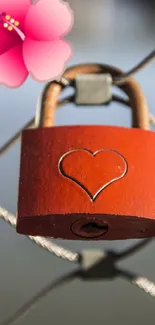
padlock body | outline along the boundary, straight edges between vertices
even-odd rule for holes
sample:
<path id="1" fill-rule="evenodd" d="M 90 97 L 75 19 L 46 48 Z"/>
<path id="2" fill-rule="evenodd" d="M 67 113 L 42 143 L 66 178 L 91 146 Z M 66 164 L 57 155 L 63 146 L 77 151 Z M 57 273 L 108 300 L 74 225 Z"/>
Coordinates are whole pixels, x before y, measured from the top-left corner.
<path id="1" fill-rule="evenodd" d="M 47 236 L 55 238 L 82 240 L 114 240 L 118 239 L 151 237 L 155 235 L 155 175 L 154 171 L 155 159 L 155 133 L 146 130 L 107 126 L 60 126 L 62 127 L 42 128 L 25 130 L 22 135 L 21 160 L 20 171 L 17 226 L 18 233 L 36 236 Z"/>

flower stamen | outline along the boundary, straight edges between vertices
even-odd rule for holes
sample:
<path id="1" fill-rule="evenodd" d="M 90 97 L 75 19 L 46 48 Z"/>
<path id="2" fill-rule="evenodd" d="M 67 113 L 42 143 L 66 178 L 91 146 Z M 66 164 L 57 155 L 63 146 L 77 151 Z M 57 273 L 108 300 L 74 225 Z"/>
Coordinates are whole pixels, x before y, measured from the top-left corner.
<path id="1" fill-rule="evenodd" d="M 10 20 L 11 17 L 8 15 L 6 15 L 5 18 L 6 20 Z"/>
<path id="2" fill-rule="evenodd" d="M 9 15 L 5 13 L 1 13 L 3 14 L 0 14 L 0 22 L 4 23 L 3 24 L 4 29 L 5 28 L 7 28 L 8 31 L 13 31 L 13 30 L 17 32 L 17 33 L 20 37 L 24 42 L 25 36 L 23 32 L 22 32 L 20 28 L 17 27 L 20 25 L 19 21 L 17 21 L 12 17 Z"/>

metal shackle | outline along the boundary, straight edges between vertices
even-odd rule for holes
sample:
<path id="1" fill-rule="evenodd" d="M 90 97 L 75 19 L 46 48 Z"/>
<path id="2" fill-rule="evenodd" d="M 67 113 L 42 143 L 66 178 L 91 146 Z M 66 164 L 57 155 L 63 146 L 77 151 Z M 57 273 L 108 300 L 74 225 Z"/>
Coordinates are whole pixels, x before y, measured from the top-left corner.
<path id="1" fill-rule="evenodd" d="M 54 124 L 54 120 L 55 112 L 58 106 L 58 102 L 59 96 L 61 92 L 64 87 L 71 86 L 75 87 L 74 82 L 76 75 L 81 74 L 100 74 L 106 73 L 110 74 L 113 78 L 118 76 L 118 75 L 124 73 L 120 69 L 108 65 L 96 64 L 80 64 L 67 69 L 62 76 L 62 82 L 53 81 L 48 83 L 45 87 L 42 94 L 41 101 L 39 116 L 39 120 L 36 127 L 52 127 Z M 140 87 L 136 81 L 131 77 L 124 83 L 117 86 L 120 89 L 128 96 L 131 109 L 132 109 L 132 127 L 139 128 L 147 130 L 149 129 L 149 111 L 146 99 Z"/>

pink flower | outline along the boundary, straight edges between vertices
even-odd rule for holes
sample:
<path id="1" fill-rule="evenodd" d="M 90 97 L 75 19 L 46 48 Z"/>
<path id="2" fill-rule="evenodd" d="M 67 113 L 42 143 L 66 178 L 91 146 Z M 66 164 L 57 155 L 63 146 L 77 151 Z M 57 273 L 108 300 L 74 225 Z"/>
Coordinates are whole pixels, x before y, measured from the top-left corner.
<path id="1" fill-rule="evenodd" d="M 45 82 L 58 77 L 63 71 L 68 60 L 71 58 L 72 52 L 71 46 L 65 41 L 62 38 L 68 33 L 72 26 L 73 20 L 72 12 L 69 5 L 59 0 L 39 0 L 35 5 L 31 4 L 31 0 L 0 0 L 0 83 L 13 88 L 18 87 L 24 83 L 29 74 L 36 80 Z"/>

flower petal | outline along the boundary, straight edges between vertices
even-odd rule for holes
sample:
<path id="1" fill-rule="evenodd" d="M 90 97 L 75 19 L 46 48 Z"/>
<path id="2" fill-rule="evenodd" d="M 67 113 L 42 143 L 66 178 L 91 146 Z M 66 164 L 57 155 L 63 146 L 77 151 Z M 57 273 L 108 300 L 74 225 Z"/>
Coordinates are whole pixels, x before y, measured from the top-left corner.
<path id="1" fill-rule="evenodd" d="M 29 8 L 31 5 L 31 0 L 0 0 L 0 15 L 3 11 L 4 12 L 20 22 L 20 28 L 22 24 L 24 24 L 25 17 Z"/>
<path id="2" fill-rule="evenodd" d="M 35 40 L 48 41 L 52 41 L 57 39 L 67 34 L 71 28 L 73 24 L 73 13 L 70 8 L 68 4 L 62 1 L 58 0 L 39 0 L 36 4 L 31 6 L 27 14 L 25 22 L 25 30 L 26 36 L 30 38 Z"/>
<path id="3" fill-rule="evenodd" d="M 24 23 L 26 14 L 31 4 L 31 0 L 0 0 L 0 14 L 4 12 L 20 22 L 20 27 L 23 31 L 24 27 Z M 12 47 L 17 45 L 17 44 L 21 43 L 21 40 L 17 34 L 14 34 L 10 33 L 6 30 L 4 28 L 1 22 L 0 23 L 0 54 L 1 54 L 7 51 Z"/>
<path id="4" fill-rule="evenodd" d="M 11 33 L 10 33 L 7 31 L 3 29 L 5 28 L 1 28 L 1 23 L 0 25 L 0 55 L 4 53 L 10 49 L 11 48 L 17 45 L 22 43 L 21 39 L 20 38 L 17 34 L 12 37 Z"/>
<path id="5" fill-rule="evenodd" d="M 28 76 L 28 72 L 24 63 L 22 53 L 22 46 L 19 45 L 13 48 L 12 48 L 8 51 L 0 56 L 0 84 L 2 84 L 11 88 L 15 88 L 21 86 L 27 78 Z"/>
<path id="6" fill-rule="evenodd" d="M 71 58 L 72 52 L 71 46 L 67 42 L 60 40 L 49 42 L 40 42 L 36 41 L 26 38 L 23 44 L 23 55 L 25 63 L 30 74 L 33 78 L 39 81 L 48 81 L 55 78 L 59 77 L 64 70 L 66 62 Z"/>

